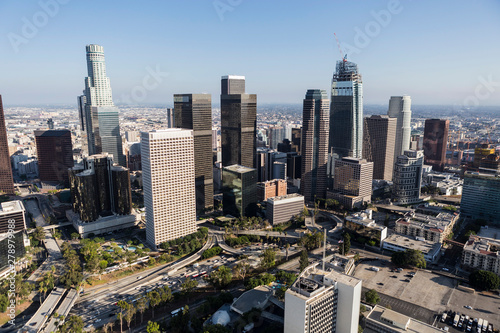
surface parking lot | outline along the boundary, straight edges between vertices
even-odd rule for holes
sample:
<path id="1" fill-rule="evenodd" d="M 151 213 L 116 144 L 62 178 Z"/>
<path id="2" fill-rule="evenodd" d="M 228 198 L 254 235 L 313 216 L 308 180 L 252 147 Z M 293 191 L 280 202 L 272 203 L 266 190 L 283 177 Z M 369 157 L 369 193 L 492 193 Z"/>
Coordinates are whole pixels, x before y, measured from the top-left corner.
<path id="1" fill-rule="evenodd" d="M 492 294 L 475 293 L 475 294 L 465 292 L 455 288 L 457 284 L 455 280 L 447 277 L 436 274 L 426 270 L 408 270 L 406 269 L 399 273 L 389 271 L 395 267 L 390 262 L 383 260 L 374 260 L 360 263 L 356 268 L 354 276 L 363 280 L 363 287 L 369 289 L 374 289 L 382 294 L 429 309 L 437 313 L 441 313 L 448 310 L 457 311 L 468 316 L 486 319 L 496 327 L 500 326 L 500 296 Z M 415 272 L 415 276 L 411 279 L 407 274 L 411 272 Z M 473 306 L 473 310 L 468 310 L 463 306 L 468 305 Z M 396 312 L 398 304 L 393 304 L 392 307 Z M 372 267 L 377 267 L 379 271 L 372 270 Z"/>

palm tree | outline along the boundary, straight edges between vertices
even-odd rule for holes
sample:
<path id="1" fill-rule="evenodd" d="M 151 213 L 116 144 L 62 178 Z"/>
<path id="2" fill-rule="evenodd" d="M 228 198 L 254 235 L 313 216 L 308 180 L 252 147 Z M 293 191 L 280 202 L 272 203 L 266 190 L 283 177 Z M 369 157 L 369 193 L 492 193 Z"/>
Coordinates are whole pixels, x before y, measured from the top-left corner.
<path id="1" fill-rule="evenodd" d="M 288 258 L 290 245 L 287 241 L 286 247 L 285 245 L 286 251 L 286 261 L 288 261 Z"/>
<path id="2" fill-rule="evenodd" d="M 147 308 L 147 304 L 146 299 L 145 297 L 142 297 L 138 299 L 137 304 L 137 310 L 140 312 L 141 316 L 141 325 L 143 321 L 143 314 Z"/>
<path id="3" fill-rule="evenodd" d="M 42 295 L 43 293 L 43 298 L 45 298 L 45 293 L 47 292 L 48 288 L 47 284 L 46 284 L 45 280 L 41 280 L 39 284 L 38 290 L 40 293 L 40 306 L 42 303 Z"/>
<path id="4" fill-rule="evenodd" d="M 155 291 L 152 291 L 147 294 L 148 300 L 149 298 L 150 305 L 152 309 L 152 320 L 154 317 L 154 308 L 159 304 L 161 300 L 160 295 L 159 293 Z"/>

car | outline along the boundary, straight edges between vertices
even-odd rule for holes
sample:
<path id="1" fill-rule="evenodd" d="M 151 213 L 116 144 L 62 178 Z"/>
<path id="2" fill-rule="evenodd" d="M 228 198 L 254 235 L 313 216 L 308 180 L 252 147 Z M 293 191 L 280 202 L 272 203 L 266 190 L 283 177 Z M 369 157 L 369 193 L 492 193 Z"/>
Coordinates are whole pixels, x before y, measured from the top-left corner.
<path id="1" fill-rule="evenodd" d="M 102 320 L 99 318 L 95 320 L 95 323 L 100 322 Z"/>
<path id="2" fill-rule="evenodd" d="M 406 279 L 402 281 L 406 282 L 410 282 L 410 280 L 408 279 Z"/>
<path id="3" fill-rule="evenodd" d="M 468 309 L 472 309 L 470 310 L 474 309 L 469 305 L 465 305 L 464 307 Z"/>
<path id="4" fill-rule="evenodd" d="M 37 323 L 38 322 L 34 322 L 29 325 L 34 326 L 37 324 Z"/>
<path id="5" fill-rule="evenodd" d="M 449 271 L 449 269 L 445 267 L 443 267 L 442 270 L 445 271 Z"/>
<path id="6" fill-rule="evenodd" d="M 143 277 L 142 276 L 138 276 L 137 279 L 142 279 Z"/>
<path id="7" fill-rule="evenodd" d="M 376 284 L 383 286 L 385 284 L 380 282 Z"/>
<path id="8" fill-rule="evenodd" d="M 397 278 L 397 276 L 396 275 L 392 275 L 391 278 Z"/>

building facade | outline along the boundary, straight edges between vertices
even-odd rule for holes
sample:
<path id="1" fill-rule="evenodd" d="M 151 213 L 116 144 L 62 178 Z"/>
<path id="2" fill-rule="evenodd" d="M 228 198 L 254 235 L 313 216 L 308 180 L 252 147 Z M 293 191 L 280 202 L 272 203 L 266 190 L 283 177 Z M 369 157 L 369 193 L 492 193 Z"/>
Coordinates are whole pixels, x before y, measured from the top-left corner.
<path id="1" fill-rule="evenodd" d="M 427 119 L 425 123 L 423 143 L 424 157 L 424 163 L 431 166 L 438 171 L 443 171 L 446 161 L 446 152 L 448 140 L 449 124 L 449 120 L 433 119 Z"/>
<path id="2" fill-rule="evenodd" d="M 373 179 L 381 179 L 389 181 L 392 181 L 394 162 L 394 152 L 395 144 L 397 119 L 384 115 L 373 115 L 370 117 L 364 119 L 364 134 L 363 155 L 366 160 L 374 163 L 373 174 Z"/>
<path id="3" fill-rule="evenodd" d="M 14 194 L 14 185 L 8 145 L 6 125 L 5 124 L 5 119 L 2 100 L 2 96 L 0 94 L 0 193 Z"/>
<path id="4" fill-rule="evenodd" d="M 35 141 L 37 150 L 39 177 L 42 182 L 56 182 L 64 184 L 65 187 L 69 187 L 69 183 L 68 168 L 74 167 L 72 147 L 71 134 L 70 130 L 48 130 L 46 131 L 35 131 Z"/>
<path id="5" fill-rule="evenodd" d="M 362 281 L 354 277 L 337 272 L 331 263 L 325 263 L 325 270 L 321 269 L 321 264 L 317 263 L 307 267 L 299 276 L 292 286 L 285 292 L 285 323 L 284 332 L 291 333 L 354 333 L 358 332 L 359 315 Z"/>
<path id="6" fill-rule="evenodd" d="M 295 216 L 300 214 L 304 208 L 304 197 L 295 193 L 282 196 L 279 196 L 268 198 L 267 201 L 266 217 L 272 225 L 275 225 L 288 222 Z"/>
<path id="7" fill-rule="evenodd" d="M 8 233 L 10 229 L 15 232 L 26 230 L 25 208 L 22 202 L 18 200 L 11 201 L 3 202 L 0 205 L 0 234 Z"/>
<path id="8" fill-rule="evenodd" d="M 385 308 L 379 305 L 376 305 L 365 318 L 366 331 L 381 333 L 401 333 L 408 332 L 431 333 L 439 333 L 444 331 L 439 328 L 404 315 L 387 308 Z"/>
<path id="9" fill-rule="evenodd" d="M 500 176 L 495 174 L 491 174 L 472 172 L 466 172 L 464 176 L 464 181 L 460 206 L 462 215 L 476 219 L 480 218 L 498 224 L 500 223 Z"/>
<path id="10" fill-rule="evenodd" d="M 88 145 L 88 151 L 89 155 L 99 154 L 105 152 L 113 155 L 114 162 L 122 166 L 126 166 L 125 156 L 123 154 L 122 142 L 120 132 L 118 114 L 118 108 L 115 107 L 112 98 L 112 93 L 109 79 L 106 74 L 104 51 L 103 46 L 92 44 L 86 46 L 88 76 L 85 79 L 85 86 L 84 95 L 79 96 L 79 112 L 81 119 L 82 128 L 86 130 Z"/>
<path id="11" fill-rule="evenodd" d="M 174 94 L 174 110 L 175 128 L 193 129 L 194 137 L 195 175 L 196 191 L 196 201 L 197 211 L 203 211 L 204 208 L 213 207 L 213 196 L 214 192 L 213 181 L 213 164 L 212 141 L 212 120 L 211 95 L 207 94 Z"/>
<path id="12" fill-rule="evenodd" d="M 392 198 L 398 204 L 411 204 L 420 201 L 421 186 L 422 180 L 423 161 L 424 159 L 423 151 L 406 150 L 403 155 L 398 156 L 394 167 L 393 188 Z"/>
<path id="13" fill-rule="evenodd" d="M 222 162 L 223 166 L 228 166 L 236 164 L 245 166 L 251 168 L 255 168 L 256 138 L 256 120 L 257 98 L 255 94 L 245 94 L 245 76 L 240 76 L 228 75 L 221 78 L 221 134 Z"/>
<path id="14" fill-rule="evenodd" d="M 482 237 L 475 235 L 471 235 L 469 239 L 464 246 L 462 254 L 462 265 L 466 266 L 470 268 L 489 271 L 494 273 L 500 276 L 500 240 L 490 238 Z"/>
<path id="15" fill-rule="evenodd" d="M 322 198 L 326 197 L 327 174 L 328 142 L 329 115 L 328 113 L 329 101 L 325 90 L 308 90 L 303 103 L 302 151 L 302 165 L 301 190 L 306 202 L 314 201 L 315 197 Z"/>
<path id="16" fill-rule="evenodd" d="M 395 231 L 400 234 L 422 238 L 428 241 L 442 243 L 452 233 L 454 225 L 459 218 L 459 213 L 451 213 L 441 212 L 435 216 L 410 212 L 405 214 L 405 218 L 401 218 L 396 221 Z"/>
<path id="17" fill-rule="evenodd" d="M 283 179 L 275 179 L 269 181 L 257 183 L 257 199 L 260 201 L 265 201 L 269 198 L 279 196 L 283 196 L 287 194 L 287 181 Z"/>
<path id="18" fill-rule="evenodd" d="M 223 208 L 224 214 L 228 214 L 235 217 L 250 216 L 255 216 L 257 208 L 257 170 L 255 169 L 239 165 L 231 165 L 223 168 L 222 174 L 223 180 L 222 190 L 223 196 Z"/>
<path id="19" fill-rule="evenodd" d="M 396 134 L 394 156 L 394 161 L 396 161 L 398 156 L 403 155 L 406 150 L 410 149 L 411 125 L 411 96 L 392 96 L 389 101 L 388 116 L 397 119 L 396 128 Z"/>
<path id="20" fill-rule="evenodd" d="M 329 153 L 336 155 L 335 158 L 349 157 L 362 158 L 363 128 L 363 100 L 362 77 L 359 72 L 357 64 L 343 60 L 337 61 L 336 70 L 333 76 L 331 90 L 331 99 L 329 123 Z"/>
<path id="21" fill-rule="evenodd" d="M 196 231 L 196 205 L 195 182 L 194 141 L 193 130 L 173 128 L 165 130 L 158 130 L 141 133 L 144 200 L 146 211 L 146 236 L 148 243 L 156 247 L 164 242 L 188 235 Z"/>
<path id="22" fill-rule="evenodd" d="M 429 262 L 433 262 L 437 259 L 439 254 L 442 247 L 442 244 L 438 242 L 430 241 L 423 239 L 424 238 L 409 236 L 396 234 L 392 234 L 383 240 L 381 248 L 387 250 L 394 252 L 398 252 L 405 251 L 410 249 L 415 250 L 422 252 L 425 260 Z"/>
<path id="23" fill-rule="evenodd" d="M 372 210 L 367 210 L 346 216 L 344 220 L 344 228 L 356 234 L 369 240 L 373 240 L 379 245 L 387 236 L 387 227 L 376 224 L 375 220 L 372 217 Z"/>
<path id="24" fill-rule="evenodd" d="M 335 161 L 335 173 L 333 190 L 328 192 L 328 197 L 337 200 L 348 209 L 360 207 L 365 203 L 371 203 L 373 167 L 373 162 L 368 162 L 364 159 L 360 159 L 348 157 L 343 158 Z"/>

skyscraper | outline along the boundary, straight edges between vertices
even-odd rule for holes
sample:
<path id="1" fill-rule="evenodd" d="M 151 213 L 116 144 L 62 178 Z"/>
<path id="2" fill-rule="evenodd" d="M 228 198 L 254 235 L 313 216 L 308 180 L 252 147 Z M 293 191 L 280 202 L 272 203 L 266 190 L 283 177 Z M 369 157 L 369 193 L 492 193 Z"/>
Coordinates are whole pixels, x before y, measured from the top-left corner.
<path id="1" fill-rule="evenodd" d="M 211 95 L 207 94 L 174 94 L 174 110 L 175 128 L 193 129 L 194 137 L 195 175 L 196 191 L 196 205 L 198 212 L 205 208 L 213 207 L 213 196 L 214 192 L 213 185 L 213 164 L 212 141 L 212 120 Z"/>
<path id="2" fill-rule="evenodd" d="M 255 169 L 239 165 L 231 165 L 223 168 L 223 186 L 222 190 L 223 194 L 223 208 L 224 214 L 229 214 L 235 217 L 250 216 L 255 216 L 257 208 L 257 170 Z"/>
<path id="3" fill-rule="evenodd" d="M 386 115 L 373 115 L 370 117 L 364 119 L 364 134 L 363 155 L 367 161 L 374 162 L 373 171 L 373 179 L 383 179 L 388 181 L 392 181 L 392 177 L 394 164 L 394 151 L 396 131 L 396 126 L 397 120 Z"/>
<path id="4" fill-rule="evenodd" d="M 48 130 L 44 131 L 34 131 L 37 151 L 39 174 L 40 181 L 62 183 L 65 187 L 69 187 L 69 183 L 68 168 L 72 168 L 74 164 L 73 159 L 71 132 L 68 130 Z"/>
<path id="5" fill-rule="evenodd" d="M 146 210 L 146 238 L 149 244 L 156 247 L 164 242 L 188 235 L 196 231 L 196 210 L 195 177 L 194 145 L 193 130 L 173 128 L 165 130 L 155 130 L 151 132 L 141 132 L 141 150 L 144 196 L 144 203 Z"/>
<path id="6" fill-rule="evenodd" d="M 3 107 L 2 101 L 2 97 L 0 94 L 0 192 L 8 194 L 14 194 L 14 187 L 12 171 L 10 158 L 8 146 L 7 133 L 5 122 L 4 112 Z"/>
<path id="7" fill-rule="evenodd" d="M 463 189 L 460 206 L 461 215 L 473 218 L 474 219 L 484 219 L 498 225 L 500 222 L 500 174 L 489 174 L 481 172 L 466 172 L 464 175 L 464 180 Z"/>
<path id="8" fill-rule="evenodd" d="M 167 124 L 168 128 L 173 128 L 177 126 L 175 126 L 174 115 L 174 109 L 172 108 L 168 108 L 166 109 L 167 113 Z"/>
<path id="9" fill-rule="evenodd" d="M 363 128 L 363 100 L 362 77 L 358 70 L 358 66 L 354 63 L 342 60 L 337 62 L 336 69 L 332 79 L 330 117 L 329 136 L 329 152 L 334 158 L 349 157 L 362 158 Z"/>
<path id="10" fill-rule="evenodd" d="M 397 119 L 396 130 L 396 135 L 394 155 L 394 161 L 396 161 L 397 157 L 404 154 L 406 150 L 410 149 L 411 125 L 411 100 L 410 96 L 392 96 L 389 101 L 388 116 Z"/>
<path id="11" fill-rule="evenodd" d="M 432 166 L 438 171 L 443 171 L 446 160 L 446 152 L 448 140 L 449 124 L 449 120 L 431 119 L 426 119 L 425 123 L 423 144 L 424 154 L 424 163 Z"/>
<path id="12" fill-rule="evenodd" d="M 221 132 L 222 162 L 223 166 L 228 166 L 236 164 L 252 168 L 255 168 L 256 130 L 256 112 L 257 98 L 255 94 L 245 94 L 245 76 L 240 76 L 228 75 L 221 78 Z"/>
<path id="13" fill-rule="evenodd" d="M 302 167 L 301 188 L 306 202 L 315 200 L 315 197 L 322 198 L 326 197 L 326 166 L 328 155 L 328 139 L 329 117 L 328 111 L 329 107 L 329 101 L 325 90 L 316 90 L 307 90 L 303 105 L 302 149 Z"/>
<path id="14" fill-rule="evenodd" d="M 406 150 L 403 155 L 398 156 L 394 166 L 393 189 L 392 197 L 397 204 L 411 204 L 420 201 L 421 186 L 424 158 L 423 151 Z"/>
<path id="15" fill-rule="evenodd" d="M 114 162 L 124 166 L 126 163 L 123 151 L 119 125 L 118 110 L 114 105 L 112 99 L 112 93 L 109 79 L 106 75 L 106 71 L 103 47 L 95 44 L 86 45 L 88 75 L 85 79 L 85 83 L 84 98 L 80 95 L 78 99 L 82 126 L 87 131 L 88 149 L 89 155 L 105 152 L 113 155 Z"/>

